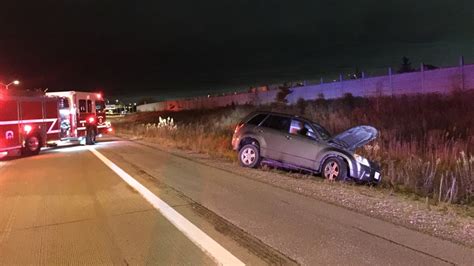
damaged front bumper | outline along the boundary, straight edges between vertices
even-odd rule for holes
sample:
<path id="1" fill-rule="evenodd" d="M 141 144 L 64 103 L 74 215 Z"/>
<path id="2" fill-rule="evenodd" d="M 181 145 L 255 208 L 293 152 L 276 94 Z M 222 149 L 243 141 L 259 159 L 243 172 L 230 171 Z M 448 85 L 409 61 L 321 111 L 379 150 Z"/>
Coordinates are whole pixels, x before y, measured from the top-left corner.
<path id="1" fill-rule="evenodd" d="M 368 162 L 369 165 L 365 165 L 358 162 L 357 161 L 358 167 L 358 173 L 356 177 L 355 177 L 358 181 L 366 183 L 380 183 L 382 179 L 381 173 L 379 165 L 373 162 Z"/>

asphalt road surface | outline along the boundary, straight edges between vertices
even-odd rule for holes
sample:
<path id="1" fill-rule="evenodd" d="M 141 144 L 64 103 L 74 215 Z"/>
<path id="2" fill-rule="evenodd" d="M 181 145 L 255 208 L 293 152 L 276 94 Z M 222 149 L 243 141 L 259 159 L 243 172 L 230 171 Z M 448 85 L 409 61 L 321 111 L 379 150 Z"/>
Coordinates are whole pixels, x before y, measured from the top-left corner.
<path id="1" fill-rule="evenodd" d="M 92 147 L 74 146 L 44 150 L 39 156 L 0 161 L 0 265 L 44 264 L 121 264 L 126 265 L 149 264 L 172 265 L 253 264 L 358 265 L 473 265 L 474 253 L 472 249 L 310 198 L 262 183 L 145 145 L 118 139 L 110 139 Z"/>

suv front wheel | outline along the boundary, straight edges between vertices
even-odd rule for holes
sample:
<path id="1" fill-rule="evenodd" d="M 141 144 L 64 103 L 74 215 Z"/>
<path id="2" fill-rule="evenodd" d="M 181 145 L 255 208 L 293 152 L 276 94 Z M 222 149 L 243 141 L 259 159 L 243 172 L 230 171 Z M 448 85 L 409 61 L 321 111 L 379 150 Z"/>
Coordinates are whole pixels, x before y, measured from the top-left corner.
<path id="1" fill-rule="evenodd" d="M 254 168 L 258 167 L 261 159 L 259 149 L 258 147 L 252 144 L 247 144 L 242 147 L 239 152 L 239 161 L 241 165 L 245 167 Z"/>
<path id="2" fill-rule="evenodd" d="M 332 157 L 332 158 L 327 159 L 324 163 L 322 167 L 322 176 L 326 179 L 330 181 L 342 181 L 347 179 L 347 164 L 341 159 L 336 157 Z"/>

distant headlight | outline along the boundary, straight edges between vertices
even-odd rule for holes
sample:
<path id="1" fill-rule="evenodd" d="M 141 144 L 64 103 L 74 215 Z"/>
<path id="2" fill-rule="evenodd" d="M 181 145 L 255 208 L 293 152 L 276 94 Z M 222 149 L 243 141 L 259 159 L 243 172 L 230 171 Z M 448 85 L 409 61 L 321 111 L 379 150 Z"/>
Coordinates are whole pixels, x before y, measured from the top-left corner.
<path id="1" fill-rule="evenodd" d="M 354 157 L 358 163 L 359 163 L 366 166 L 370 166 L 370 165 L 369 161 L 365 158 L 357 154 L 354 154 Z"/>

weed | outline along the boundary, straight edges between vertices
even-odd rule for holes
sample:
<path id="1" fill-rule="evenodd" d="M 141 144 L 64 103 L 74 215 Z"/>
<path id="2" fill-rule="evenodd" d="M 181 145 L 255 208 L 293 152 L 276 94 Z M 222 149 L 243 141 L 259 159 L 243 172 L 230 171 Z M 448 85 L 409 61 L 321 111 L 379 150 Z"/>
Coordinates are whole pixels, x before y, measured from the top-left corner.
<path id="1" fill-rule="evenodd" d="M 321 97 L 313 101 L 299 100 L 297 105 L 293 106 L 278 104 L 257 107 L 251 106 L 236 106 L 211 110 L 198 110 L 175 112 L 163 112 L 141 113 L 128 117 L 116 124 L 117 132 L 121 132 L 156 139 L 157 142 L 183 149 L 191 150 L 230 160 L 236 161 L 236 155 L 231 149 L 230 141 L 236 124 L 251 111 L 258 110 L 276 111 L 305 116 L 310 119 L 319 123 L 333 133 L 337 133 L 357 125 L 366 124 L 375 126 L 380 132 L 378 139 L 356 152 L 380 163 L 383 170 L 383 181 L 381 185 L 395 191 L 409 194 L 413 197 L 424 198 L 426 202 L 472 204 L 474 196 L 474 116 L 470 115 L 474 96 L 472 92 L 461 94 L 457 93 L 450 95 L 424 95 L 393 97 L 362 98 L 349 95 L 337 100 L 327 100 Z"/>

